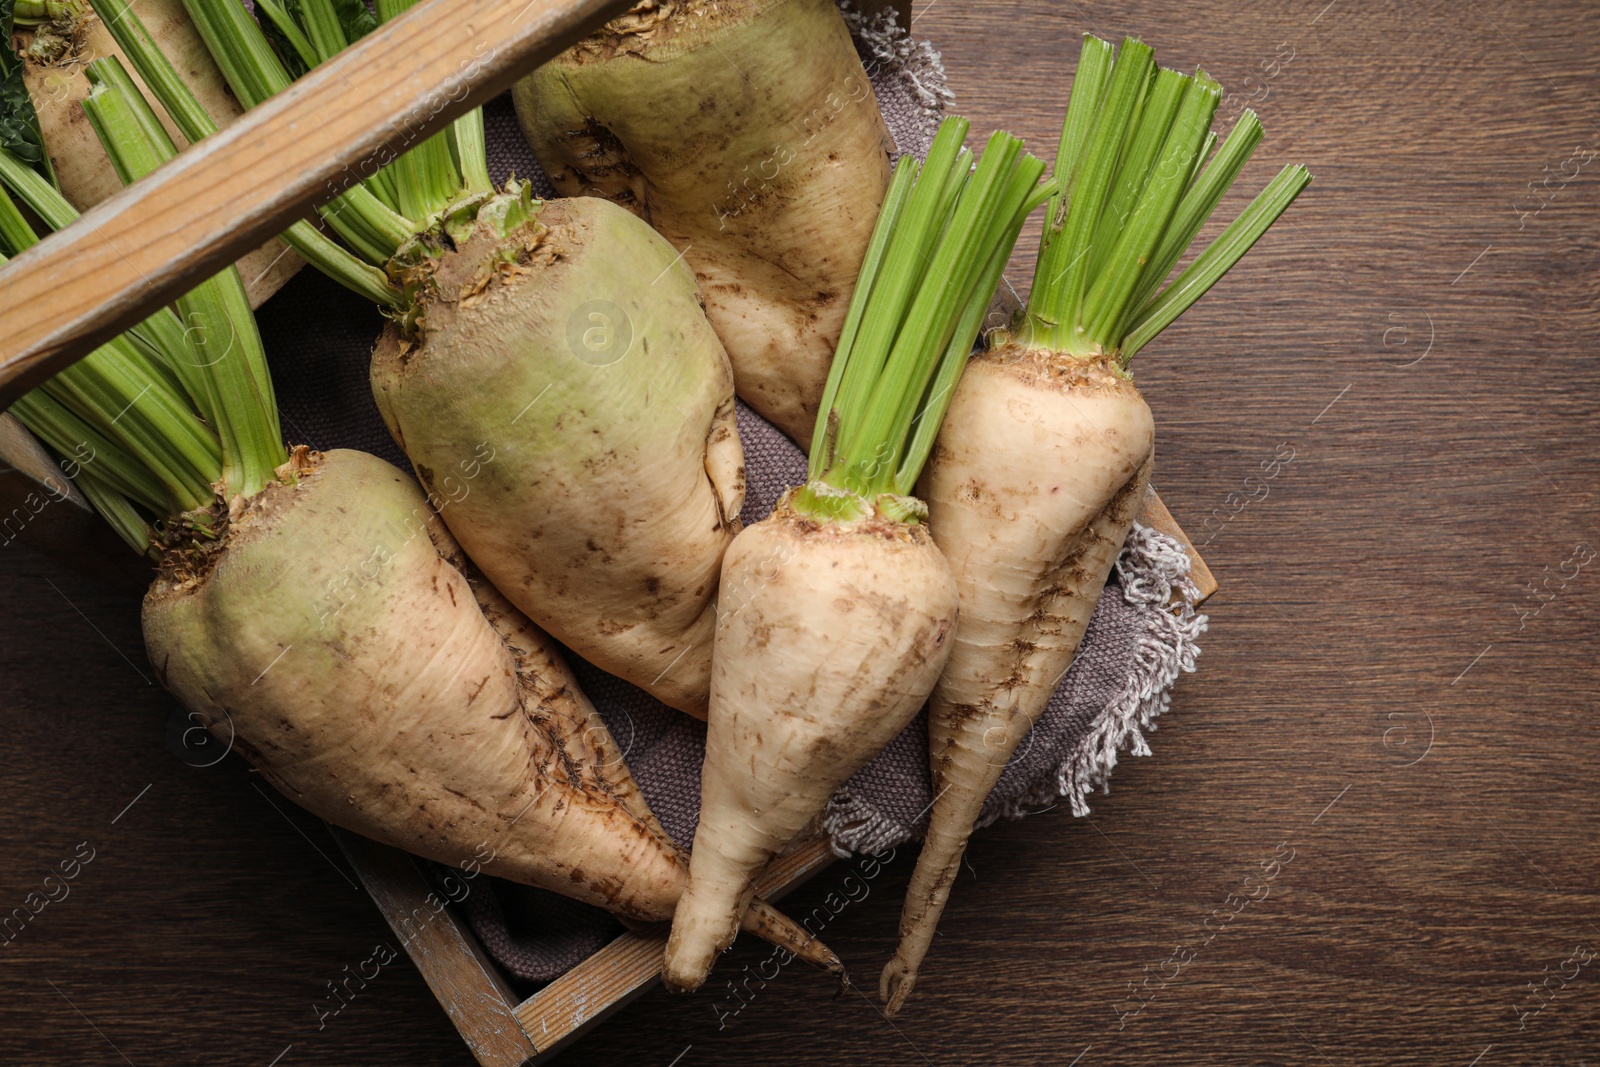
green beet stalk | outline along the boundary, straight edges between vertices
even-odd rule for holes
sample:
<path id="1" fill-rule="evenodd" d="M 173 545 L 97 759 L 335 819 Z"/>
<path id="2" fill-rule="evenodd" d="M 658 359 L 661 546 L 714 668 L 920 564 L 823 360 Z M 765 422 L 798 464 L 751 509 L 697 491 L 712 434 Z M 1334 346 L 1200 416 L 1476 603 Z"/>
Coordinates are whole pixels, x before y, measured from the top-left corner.
<path id="1" fill-rule="evenodd" d="M 887 491 L 904 495 L 911 491 L 921 466 L 902 464 L 913 425 L 923 421 L 931 427 L 942 422 L 942 412 L 928 412 L 928 386 L 952 344 L 969 354 L 976 335 L 958 338 L 955 333 L 975 299 L 987 303 L 993 292 L 976 293 L 997 246 L 1002 244 L 1019 204 L 1037 184 L 1045 164 L 1031 157 L 1019 167 L 1022 141 L 1002 132 L 994 134 L 974 175 L 961 191 L 955 211 L 900 332 L 886 370 L 873 395 L 873 414 L 863 422 L 862 440 L 880 439 L 894 444 L 887 457 L 892 475 L 883 483 Z"/>
<path id="2" fill-rule="evenodd" d="M 215 503 L 255 494 L 277 479 L 276 468 L 288 458 L 281 441 L 272 389 L 254 319 L 236 270 L 231 266 L 176 302 L 176 310 L 165 308 L 23 396 L 9 410 L 49 448 L 58 454 L 91 504 L 137 552 L 155 553 L 153 521 L 181 524 L 202 533 L 215 522 Z M 115 168 L 126 182 L 138 179 L 175 155 L 175 147 L 120 63 L 114 58 L 92 62 L 87 71 L 94 88 L 84 107 Z M 77 214 L 45 177 L 10 152 L 0 149 L 0 242 L 14 252 L 29 247 L 38 240 L 5 189 L 19 196 L 45 225 L 53 229 L 70 224 Z"/>
<path id="3" fill-rule="evenodd" d="M 1205 161 L 1217 139 L 1211 128 L 1221 90 L 1203 71 L 1191 77 L 1155 67 L 1150 47 L 1129 37 L 1114 56 L 1110 43 L 1086 34 L 1064 124 L 1056 174 L 1063 190 L 1046 221 L 1032 292 L 1016 339 L 1031 347 L 1087 358 L 1111 352 L 1124 364 L 1224 275 L 1295 199 L 1312 178 L 1304 167 L 1288 166 L 1192 265 L 1163 291 L 1162 285 L 1227 191 L 1262 137 L 1255 113 L 1246 110 L 1209 164 Z"/>
<path id="4" fill-rule="evenodd" d="M 1197 156 L 1195 172 L 1148 270 L 1141 277 L 1139 288 L 1130 307 L 1136 311 L 1144 307 L 1214 211 L 1224 194 L 1238 176 L 1265 134 L 1254 111 L 1246 110 L 1237 121 L 1216 157 L 1202 167 L 1204 152 Z M 1213 133 L 1208 135 L 1207 149 L 1217 136 Z"/>
<path id="5" fill-rule="evenodd" d="M 126 0 L 91 0 L 97 14 L 146 85 L 191 145 L 216 132 L 218 127 L 153 40 Z M 397 305 L 400 296 L 380 270 L 351 254 L 309 222 L 301 220 L 280 236 L 305 259 L 346 287 L 380 305 Z"/>
<path id="6" fill-rule="evenodd" d="M 222 490 L 226 498 L 253 496 L 276 479 L 275 470 L 287 460 L 264 350 L 256 329 L 239 329 L 239 323 L 252 322 L 249 301 L 235 267 L 229 266 L 176 301 L 193 365 L 183 370 L 195 380 L 199 410 L 220 435 L 223 455 Z M 146 175 L 177 154 L 177 150 L 116 56 L 92 61 L 85 70 L 94 88 L 82 105 L 125 184 Z"/>
<path id="7" fill-rule="evenodd" d="M 1131 215 L 1148 181 L 1155 154 L 1162 149 L 1163 139 L 1177 116 L 1192 79 L 1176 71 L 1161 69 L 1156 72 L 1155 81 L 1147 97 L 1139 122 L 1139 132 L 1121 163 L 1113 187 L 1111 198 L 1100 221 L 1093 244 L 1098 257 L 1090 264 L 1090 275 L 1096 274 L 1102 268 L 1116 229 L 1123 225 Z"/>
<path id="8" fill-rule="evenodd" d="M 74 483 L 96 511 L 135 552 L 159 559 L 155 531 L 130 499 L 100 477 L 98 469 L 81 468 L 74 477 Z"/>
<path id="9" fill-rule="evenodd" d="M 862 309 L 861 324 L 851 336 L 850 348 L 839 347 L 830 370 L 830 384 L 837 376 L 836 405 L 822 408 L 821 412 L 835 412 L 839 449 L 849 449 L 880 372 L 886 362 L 917 285 L 922 278 L 944 220 L 940 213 L 946 188 L 964 180 L 965 170 L 960 168 L 962 142 L 971 123 L 954 116 L 941 124 L 924 162 L 909 178 L 904 166 L 897 170 L 895 183 L 910 182 L 910 191 L 902 214 L 886 223 L 881 214 L 872 241 L 882 233 L 894 249 L 894 269 L 883 271 L 868 287 L 858 281 L 849 315 Z M 819 416 L 818 431 L 824 431 L 828 415 Z M 848 376 L 843 373 L 847 364 L 855 369 Z M 871 315 L 866 313 L 870 296 Z"/>
<path id="10" fill-rule="evenodd" d="M 0 249 L 14 254 L 32 246 L 38 239 L 12 199 L 0 189 Z M 21 161 L 17 160 L 15 165 L 22 167 Z M 7 157 L 14 159 L 8 151 Z"/>
<path id="11" fill-rule="evenodd" d="M 961 374 L 964 369 L 1013 249 L 1028 216 L 1057 191 L 1054 180 L 1038 185 L 1033 164 L 1017 167 L 1011 178 L 1013 188 L 1008 189 L 1005 200 L 1012 203 L 1025 195 L 1001 239 L 995 243 L 980 277 L 970 293 L 931 383 L 913 422 L 913 431 L 896 474 L 896 486 L 903 485 L 908 493 L 928 461 Z"/>
<path id="12" fill-rule="evenodd" d="M 184 0 L 185 7 L 200 35 L 238 99 L 248 109 L 256 106 L 289 86 L 293 80 L 257 24 L 236 0 Z M 370 263 L 383 263 L 411 236 L 416 224 L 387 206 L 362 184 L 352 185 L 321 210 L 324 219 L 357 254 Z"/>
<path id="13" fill-rule="evenodd" d="M 282 235 L 312 265 L 383 306 L 399 307 L 404 297 L 376 268 L 385 267 L 408 241 L 429 229 L 459 202 L 492 195 L 481 110 L 476 109 L 350 187 L 319 210 L 339 240 L 335 242 L 304 222 Z M 384 0 L 376 19 L 356 0 L 297 0 L 292 4 L 269 0 L 257 5 L 259 23 L 234 0 L 184 0 L 187 12 L 234 93 L 246 107 L 253 107 L 289 86 L 297 73 L 337 58 L 343 49 L 381 20 L 393 18 L 411 5 L 405 0 Z M 216 129 L 152 41 L 125 0 L 91 0 L 136 70 L 192 142 Z"/>
<path id="14" fill-rule="evenodd" d="M 1093 255 L 1092 240 L 1098 229 L 1127 125 L 1143 90 L 1152 62 L 1152 49 L 1135 40 L 1128 44 L 1112 69 L 1104 100 L 1093 119 L 1082 156 L 1071 173 L 1064 220 L 1050 224 L 1035 274 L 1034 291 L 1043 310 L 1030 315 L 1030 324 L 1039 342 L 1069 352 L 1080 331 L 1078 325 Z"/>
<path id="15" fill-rule="evenodd" d="M 1086 296 L 1081 329 L 1089 344 L 1104 352 L 1115 345 L 1114 331 L 1175 211 L 1221 95 L 1219 85 L 1203 76 L 1187 82 L 1177 117 L 1164 137 L 1145 130 L 1145 138 L 1160 145 L 1158 152 L 1145 156 L 1142 190 L 1125 221 L 1107 216 L 1102 222 L 1112 222 L 1115 228 L 1101 236 L 1105 249 L 1096 257 L 1101 267 Z"/>
<path id="16" fill-rule="evenodd" d="M 62 455 L 74 455 L 83 444 L 95 458 L 104 482 L 153 511 L 175 513 L 205 506 L 213 498 L 211 484 L 221 477 L 221 445 L 191 409 L 187 397 L 161 365 L 153 364 L 126 334 L 112 340 L 23 397 L 11 410 L 32 430 Z M 0 182 L 19 173 L 34 174 L 8 153 L 0 149 Z M 30 229 L 7 236 L 7 246 L 19 251 L 38 241 Z M 18 212 L 12 199 L 0 187 L 0 216 Z"/>
<path id="17" fill-rule="evenodd" d="M 323 216 L 352 253 L 374 266 L 384 266 L 408 240 L 428 229 L 450 206 L 463 198 L 493 191 L 488 178 L 481 113 L 473 113 L 408 150 L 375 175 L 358 181 L 322 210 Z M 248 109 L 288 87 L 293 77 L 261 26 L 234 0 L 184 0 L 185 6 L 228 83 Z M 335 0 L 303 0 L 292 6 L 269 3 L 259 9 L 303 68 L 334 60 L 351 39 Z M 377 21 L 388 21 L 411 6 L 408 0 L 385 0 L 377 6 Z M 95 0 L 116 5 L 124 0 Z"/>
<path id="18" fill-rule="evenodd" d="M 433 218 L 463 194 L 464 181 L 452 155 L 454 132 L 451 128 L 436 134 L 402 155 L 392 165 L 401 211 L 409 217 L 421 220 Z M 376 0 L 376 11 L 379 22 L 388 22 L 412 6 L 415 0 Z"/>
<path id="19" fill-rule="evenodd" d="M 481 110 L 476 109 L 351 186 L 319 210 L 337 241 L 302 221 L 282 235 L 313 266 L 378 304 L 397 309 L 405 298 L 381 271 L 409 241 L 431 228 L 459 204 L 492 195 Z M 259 23 L 235 0 L 184 0 L 186 10 L 233 92 L 248 109 L 288 88 L 297 74 L 321 63 L 334 62 L 349 44 L 379 22 L 396 17 L 410 6 L 410 0 L 383 0 L 375 17 L 356 0 L 267 0 L 257 5 Z M 90 0 L 139 75 L 192 143 L 217 129 L 147 33 L 126 0 Z"/>
<path id="20" fill-rule="evenodd" d="M 90 455 L 105 483 L 115 491 L 155 512 L 170 508 L 169 487 L 163 484 L 148 466 L 100 432 L 95 424 L 78 416 L 51 396 L 50 392 L 41 387 L 29 392 L 15 402 L 9 411 L 49 448 L 61 456 Z"/>
<path id="21" fill-rule="evenodd" d="M 796 506 L 824 517 L 847 518 L 863 511 L 875 497 L 909 495 L 931 448 L 955 383 L 973 345 L 995 287 L 1027 213 L 1056 193 L 1054 184 L 1038 185 L 1045 165 L 1022 151 L 1021 140 L 1000 131 L 991 137 L 975 169 L 961 143 L 970 124 L 951 117 L 943 122 L 923 165 L 904 158 L 897 167 L 869 245 L 824 393 L 810 460 L 810 482 L 825 485 L 796 495 Z"/>
<path id="22" fill-rule="evenodd" d="M 890 238 L 899 228 L 900 219 L 917 179 L 918 161 L 908 153 L 899 159 L 887 191 L 858 276 L 855 290 L 837 345 L 837 352 L 846 355 L 844 359 L 836 357 L 831 366 L 819 408 L 826 415 L 821 419 L 809 457 L 808 479 L 819 480 L 832 464 L 837 451 L 839 392 L 848 355 L 855 349 L 867 303 L 886 255 Z"/>
<path id="23" fill-rule="evenodd" d="M 1066 198 L 1072 190 L 1079 171 L 1079 163 L 1113 67 L 1114 52 L 1109 42 L 1085 36 L 1055 163 L 1054 172 L 1058 188 L 1050 200 L 1041 241 L 1037 276 L 1057 277 L 1063 266 L 1057 247 L 1065 219 Z"/>

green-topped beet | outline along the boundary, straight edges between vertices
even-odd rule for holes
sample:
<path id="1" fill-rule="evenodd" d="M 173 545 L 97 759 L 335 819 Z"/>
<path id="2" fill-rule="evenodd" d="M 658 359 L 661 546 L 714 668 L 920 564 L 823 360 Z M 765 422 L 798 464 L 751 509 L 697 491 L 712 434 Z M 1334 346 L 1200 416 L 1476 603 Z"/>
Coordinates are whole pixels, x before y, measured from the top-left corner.
<path id="1" fill-rule="evenodd" d="M 560 193 L 604 196 L 640 214 L 684 253 L 704 288 L 708 316 L 727 348 L 740 397 L 803 446 L 808 441 L 861 262 L 889 179 L 888 153 L 892 146 L 866 73 L 834 0 L 646 0 L 524 79 L 513 92 L 518 114 L 531 147 Z"/>
<path id="2" fill-rule="evenodd" d="M 405 473 L 363 452 L 286 449 L 259 336 L 236 269 L 231 267 L 14 403 L 12 412 L 65 462 L 73 481 L 130 545 L 159 564 L 142 609 L 146 649 L 163 685 L 202 723 L 296 802 L 337 825 L 443 863 L 472 867 L 596 904 L 635 922 L 669 919 L 686 878 L 686 862 L 651 814 L 609 734 L 547 637 L 473 571 L 423 494 Z M 117 59 L 91 62 L 85 109 L 120 176 L 135 181 L 174 156 L 175 147 Z M 44 172 L 0 147 L 0 181 L 52 228 L 69 224 L 76 215 Z M 804 929 L 759 903 L 743 925 L 809 961 L 838 971 L 838 961 Z M 15 254 L 38 240 L 8 193 L 0 190 L 0 246 Z M 489 201 L 480 220 L 524 213 L 529 204 L 516 199 Z"/>
<path id="3" fill-rule="evenodd" d="M 669 705 L 704 718 L 709 684 L 718 567 L 737 528 L 745 476 L 727 360 L 698 303 L 692 274 L 669 244 L 632 215 L 607 201 L 584 197 L 521 205 L 509 216 L 489 209 L 461 239 L 421 252 L 404 274 L 415 304 L 414 328 L 392 323 L 377 346 L 371 367 L 374 395 L 397 442 L 442 502 L 442 514 L 470 556 L 514 603 L 532 608 L 540 625 L 591 662 L 639 684 Z M 456 467 L 474 446 L 493 455 L 467 484 Z"/>
<path id="4" fill-rule="evenodd" d="M 1110 43 L 1087 36 L 1071 93 L 1054 174 L 1061 190 L 1050 204 L 1030 298 L 1018 323 L 993 335 L 962 377 L 920 485 L 934 539 L 952 563 L 962 609 L 948 661 L 930 700 L 930 754 L 934 799 L 928 833 L 905 902 L 898 953 L 882 974 L 881 991 L 891 1015 L 909 996 L 983 803 L 1073 660 L 1105 581 L 1146 498 L 1154 442 L 1152 416 L 1126 368 L 1129 360 L 1237 262 L 1311 179 L 1303 167 L 1288 166 L 1223 233 L 1163 290 L 1162 285 L 1262 137 L 1256 116 L 1247 111 L 1208 163 L 1219 86 L 1202 72 L 1192 77 L 1156 67 L 1150 47 L 1130 38 L 1114 58 Z"/>
<path id="5" fill-rule="evenodd" d="M 956 620 L 956 591 L 949 566 L 924 525 L 925 508 L 911 493 L 1024 218 L 1050 191 L 1037 183 L 1045 167 L 1008 134 L 995 133 L 975 170 L 962 143 L 968 124 L 955 118 L 944 122 L 924 165 L 902 159 L 869 246 L 813 433 L 808 482 L 786 494 L 771 517 L 740 532 L 723 561 L 699 824 L 691 857 L 690 882 L 675 914 L 664 975 L 675 988 L 696 988 L 737 929 L 755 873 L 816 817 L 839 786 L 907 726 L 937 679 Z"/>
<path id="6" fill-rule="evenodd" d="M 721 343 L 707 323 L 695 277 L 672 247 L 640 219 L 600 199 L 530 202 L 524 184 L 497 191 L 489 179 L 482 114 L 476 110 L 367 175 L 321 211 L 336 241 L 315 230 L 297 245 L 310 263 L 379 303 L 392 320 L 375 352 L 371 378 L 380 410 L 448 527 L 486 576 L 525 614 L 584 658 L 691 715 L 706 714 L 716 570 L 735 531 L 743 492 L 743 459 L 733 416 L 733 378 Z M 375 22 L 354 0 L 261 1 L 258 22 L 235 0 L 184 0 L 200 34 L 237 97 L 250 108 L 289 86 L 297 73 L 333 58 Z M 93 0 L 172 115 L 202 128 L 206 120 L 121 0 Z M 411 0 L 379 0 L 376 20 L 393 19 Z"/>

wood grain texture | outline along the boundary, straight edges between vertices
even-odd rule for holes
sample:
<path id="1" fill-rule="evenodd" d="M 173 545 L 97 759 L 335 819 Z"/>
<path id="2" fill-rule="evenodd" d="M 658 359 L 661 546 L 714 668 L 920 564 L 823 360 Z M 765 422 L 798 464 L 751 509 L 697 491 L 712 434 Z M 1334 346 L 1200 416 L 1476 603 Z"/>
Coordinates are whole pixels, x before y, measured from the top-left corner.
<path id="1" fill-rule="evenodd" d="M 1181 527 L 1152 486 L 1149 490 L 1144 508 L 1137 521 L 1178 540 L 1189 556 L 1191 563 L 1191 577 L 1199 594 L 1198 603 L 1202 603 L 1218 591 L 1218 583 L 1190 537 Z"/>
<path id="2" fill-rule="evenodd" d="M 423 876 L 417 861 L 407 853 L 330 825 L 329 829 L 405 951 L 459 1031 L 470 1052 L 482 1067 L 519 1067 L 530 1060 L 536 1051 L 514 1012 L 515 997 L 496 966 L 484 953 L 467 925 L 450 906 L 478 888 L 464 872 L 447 876 L 448 884 L 436 887 Z M 370 966 L 358 969 L 357 978 L 363 978 Z"/>
<path id="3" fill-rule="evenodd" d="M 101 145 L 81 104 L 92 88 L 84 72 L 90 62 L 110 56 L 120 61 L 180 150 L 188 145 L 186 139 L 93 11 L 87 9 L 74 27 L 72 52 L 47 62 L 29 55 L 37 34 L 27 27 L 16 35 L 27 90 L 38 115 L 41 131 L 62 194 L 80 211 L 104 200 L 124 188 L 114 166 Z M 243 113 L 178 0 L 138 0 L 131 8 L 161 46 L 208 114 L 222 127 L 234 121 Z M 278 290 L 304 265 L 299 255 L 275 238 L 241 256 L 237 266 L 252 307 L 258 307 Z"/>
<path id="4" fill-rule="evenodd" d="M 1600 549 L 1596 336 L 1600 321 L 1600 159 L 1565 166 L 1579 144 L 1598 148 L 1600 9 L 1577 3 L 1054 3 L 1029 0 L 918 0 L 915 29 L 939 43 L 962 109 L 980 132 L 1001 124 L 1050 149 L 1080 31 L 1141 32 L 1169 65 L 1203 65 L 1231 89 L 1253 92 L 1268 133 L 1233 205 L 1285 162 L 1305 161 L 1318 177 L 1282 227 L 1134 365 L 1158 423 L 1157 484 L 1221 581 L 1198 673 L 1181 681 L 1147 759 L 1126 759 L 1086 820 L 1060 808 L 978 833 L 913 1000 L 890 1027 L 861 992 L 834 1001 L 832 984 L 800 967 L 730 992 L 765 957 L 759 946 L 736 946 L 700 994 L 646 993 L 557 1061 L 599 1065 L 1067 1064 L 1552 1065 L 1600 1061 L 1600 961 L 1570 965 L 1575 947 L 1600 948 L 1600 728 L 1593 711 L 1600 688 L 1600 567 L 1561 571 L 1579 541 Z M 0 918 L 87 839 L 99 851 L 70 886 L 0 949 L 0 1062 L 31 1064 L 242 1064 L 472 1064 L 453 1027 L 410 965 L 390 965 L 321 1030 L 311 1004 L 390 934 L 317 822 L 261 792 L 237 760 L 191 769 L 170 756 L 163 734 L 174 704 L 147 681 L 135 604 L 36 556 L 0 549 L 4 850 Z M 823 929 L 855 975 L 870 976 L 889 955 L 913 850 L 905 850 Z M 784 902 L 795 916 L 826 908 L 854 869 L 838 863 Z M 1235 512 L 1227 499 L 1284 444 L 1294 452 L 1261 498 Z M 1027 279 L 1031 236 L 1009 275 Z M 1262 892 L 1229 920 L 1212 914 Z M 1281 44 L 1295 58 L 1265 76 Z"/>
<path id="5" fill-rule="evenodd" d="M 509 87 L 517 78 L 629 6 L 629 0 L 428 0 L 386 23 L 285 90 L 156 171 L 85 212 L 77 221 L 0 267 L 0 404 L 4 404 L 273 236 L 394 156 L 387 150 L 403 151 Z M 218 181 L 218 175 L 250 174 L 249 182 Z"/>
<path id="6" fill-rule="evenodd" d="M 659 985 L 669 927 L 663 923 L 636 931 L 628 931 L 564 975 L 551 982 L 516 1007 L 516 1016 L 539 1049 L 541 1062 L 564 1049 L 651 988 Z M 826 841 L 819 840 L 801 845 L 774 860 L 756 881 L 757 894 L 776 902 L 830 865 L 835 860 Z"/>

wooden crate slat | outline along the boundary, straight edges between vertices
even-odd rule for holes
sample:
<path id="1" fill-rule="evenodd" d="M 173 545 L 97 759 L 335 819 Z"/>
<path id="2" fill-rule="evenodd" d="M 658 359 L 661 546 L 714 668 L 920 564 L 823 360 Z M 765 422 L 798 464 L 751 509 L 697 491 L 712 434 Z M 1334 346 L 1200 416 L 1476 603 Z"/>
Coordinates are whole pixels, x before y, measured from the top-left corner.
<path id="1" fill-rule="evenodd" d="M 329 829 L 411 959 L 482 1067 L 521 1067 L 538 1051 L 513 1011 L 514 994 L 467 927 L 458 921 L 452 907 L 443 906 L 411 854 L 330 825 Z M 468 883 L 468 891 L 484 891 Z"/>
<path id="2" fill-rule="evenodd" d="M 652 988 L 661 975 L 668 930 L 666 923 L 635 931 L 628 931 L 517 1006 L 516 1015 L 543 1055 L 556 1052 L 606 1017 Z M 835 859 L 826 841 L 814 840 L 775 859 L 757 881 L 758 894 L 774 901 L 830 864 Z"/>
<path id="3" fill-rule="evenodd" d="M 425 0 L 354 43 L 334 62 L 322 64 L 288 88 L 0 267 L 0 407 L 287 228 L 371 169 L 511 86 L 516 80 L 628 7 L 629 0 Z M 217 175 L 251 175 L 249 182 L 217 181 Z"/>
<path id="4" fill-rule="evenodd" d="M 1200 594 L 1199 602 L 1203 602 L 1218 590 L 1218 583 L 1194 544 L 1180 526 L 1152 487 L 1149 491 L 1144 509 L 1139 518 L 1140 522 L 1174 538 L 1182 544 L 1191 562 L 1191 576 Z"/>

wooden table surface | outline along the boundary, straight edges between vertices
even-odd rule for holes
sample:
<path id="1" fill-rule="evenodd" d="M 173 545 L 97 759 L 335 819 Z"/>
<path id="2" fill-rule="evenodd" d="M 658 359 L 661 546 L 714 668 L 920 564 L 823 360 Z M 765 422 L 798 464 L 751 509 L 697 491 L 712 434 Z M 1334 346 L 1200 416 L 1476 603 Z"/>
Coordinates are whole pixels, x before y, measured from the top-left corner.
<path id="1" fill-rule="evenodd" d="M 692 1067 L 714 1064 L 1552 1064 L 1600 1063 L 1600 725 L 1596 725 L 1600 459 L 1596 459 L 1600 109 L 1600 8 L 1592 4 L 1285 2 L 1259 4 L 918 0 L 915 29 L 940 44 L 961 109 L 981 132 L 1002 124 L 1051 153 L 1080 31 L 1143 34 L 1167 65 L 1205 68 L 1257 106 L 1269 135 L 1243 181 L 1253 191 L 1284 162 L 1305 161 L 1318 178 L 1287 218 L 1207 300 L 1138 359 L 1138 377 L 1161 425 L 1157 484 L 1221 580 L 1198 674 L 1182 679 L 1147 759 L 1126 759 L 1086 820 L 1058 808 L 980 834 L 908 1012 L 891 1025 L 859 991 L 835 1001 L 828 981 L 792 966 L 732 1013 L 727 983 L 762 954 L 737 947 L 700 995 L 650 994 L 577 1045 L 564 1062 Z M 324 831 L 231 760 L 206 770 L 175 759 L 166 733 L 184 728 L 143 658 L 135 601 L 15 548 L 2 550 L 0 914 L 20 905 L 65 860 L 77 876 L 0 953 L 0 1064 L 470 1064 L 450 1023 L 402 956 L 338 1013 L 319 1020 L 314 1003 L 391 936 Z M 829 941 L 870 985 L 891 947 L 911 853 L 905 849 L 825 929 Z M 840 864 L 789 899 L 795 914 L 824 906 L 850 869 Z M 1275 478 L 1237 513 L 1247 474 L 1293 451 Z M 1025 280 L 1031 243 L 1011 271 Z"/>

